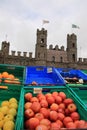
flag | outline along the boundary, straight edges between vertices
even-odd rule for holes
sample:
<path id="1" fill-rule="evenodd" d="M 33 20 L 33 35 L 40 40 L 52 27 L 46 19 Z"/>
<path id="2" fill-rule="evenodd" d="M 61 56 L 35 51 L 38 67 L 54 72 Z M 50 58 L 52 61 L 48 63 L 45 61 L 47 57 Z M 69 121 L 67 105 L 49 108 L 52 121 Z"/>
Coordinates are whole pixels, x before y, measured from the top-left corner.
<path id="1" fill-rule="evenodd" d="M 78 28 L 79 30 L 80 27 L 74 24 L 72 24 L 72 28 Z"/>
<path id="2" fill-rule="evenodd" d="M 43 20 L 43 24 L 49 23 L 49 21 L 47 20 Z"/>

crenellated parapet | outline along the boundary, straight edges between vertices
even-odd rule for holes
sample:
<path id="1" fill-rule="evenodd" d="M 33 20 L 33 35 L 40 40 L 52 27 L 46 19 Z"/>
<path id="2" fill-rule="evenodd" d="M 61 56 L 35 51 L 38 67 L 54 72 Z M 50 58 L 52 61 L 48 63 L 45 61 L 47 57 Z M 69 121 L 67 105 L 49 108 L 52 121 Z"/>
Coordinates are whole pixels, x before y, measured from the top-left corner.
<path id="1" fill-rule="evenodd" d="M 78 62 L 82 62 L 82 58 L 80 58 L 79 57 Z"/>
<path id="2" fill-rule="evenodd" d="M 52 44 L 49 45 L 49 50 L 53 50 L 64 51 L 65 50 L 64 46 L 62 46 L 59 48 L 58 44 L 57 46 L 56 44 L 54 48 Z"/>
<path id="3" fill-rule="evenodd" d="M 53 50 L 53 45 L 51 43 L 49 46 L 49 50 Z"/>
<path id="4" fill-rule="evenodd" d="M 83 62 L 86 62 L 87 64 L 87 58 L 83 58 Z"/>
<path id="5" fill-rule="evenodd" d="M 11 51 L 11 55 L 14 56 L 15 56 L 15 52 L 17 51 Z"/>
<path id="6" fill-rule="evenodd" d="M 21 57 L 19 56 L 21 56 L 21 51 L 17 51 L 17 56 Z"/>
<path id="7" fill-rule="evenodd" d="M 79 57 L 78 62 L 87 63 L 87 58 L 80 58 Z"/>
<path id="8" fill-rule="evenodd" d="M 29 52 L 29 58 L 32 59 L 32 52 Z"/>
<path id="9" fill-rule="evenodd" d="M 28 52 L 24 52 L 22 53 L 21 51 L 17 51 L 17 52 L 12 50 L 11 53 L 10 57 L 11 56 L 15 56 L 18 57 L 16 56 L 21 57 L 26 57 L 30 58 L 30 59 L 34 58 L 32 56 L 32 52 L 29 52 L 29 53 L 28 57 L 27 55 Z"/>
<path id="10" fill-rule="evenodd" d="M 23 52 L 23 56 L 26 57 L 27 57 L 27 52 Z"/>

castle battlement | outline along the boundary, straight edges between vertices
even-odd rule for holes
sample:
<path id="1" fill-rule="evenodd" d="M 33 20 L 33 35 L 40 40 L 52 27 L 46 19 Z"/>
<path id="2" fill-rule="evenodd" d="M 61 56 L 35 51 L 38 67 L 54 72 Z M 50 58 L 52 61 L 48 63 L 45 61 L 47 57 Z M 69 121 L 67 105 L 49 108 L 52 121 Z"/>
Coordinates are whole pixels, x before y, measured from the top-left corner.
<path id="1" fill-rule="evenodd" d="M 32 58 L 32 52 L 29 52 L 29 55 L 28 55 L 28 52 L 21 52 L 21 51 L 18 51 L 17 52 L 12 50 L 12 49 L 11 54 L 10 56 L 18 56 L 18 57 L 29 57 L 29 58 Z M 16 54 L 16 53 L 18 53 Z M 22 54 L 23 54 L 23 55 Z M 27 56 L 28 55 L 28 56 Z"/>
<path id="2" fill-rule="evenodd" d="M 60 49 L 58 45 L 55 45 L 54 48 L 52 44 L 49 45 L 49 50 L 53 50 L 64 51 L 65 50 L 64 46 L 60 46 Z"/>
<path id="3" fill-rule="evenodd" d="M 79 58 L 78 61 L 79 62 L 87 63 L 87 58 Z"/>

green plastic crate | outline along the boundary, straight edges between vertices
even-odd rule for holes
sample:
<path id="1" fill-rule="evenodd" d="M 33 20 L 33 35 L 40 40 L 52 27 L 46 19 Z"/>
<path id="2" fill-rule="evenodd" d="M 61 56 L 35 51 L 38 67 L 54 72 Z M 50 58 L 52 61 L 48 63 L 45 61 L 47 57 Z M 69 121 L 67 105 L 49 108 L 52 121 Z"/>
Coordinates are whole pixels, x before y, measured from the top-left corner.
<path id="1" fill-rule="evenodd" d="M 77 88 L 82 87 L 87 87 L 87 84 L 66 84 L 67 87 L 67 85 L 72 88 L 72 87 L 75 88 L 79 87 Z"/>
<path id="2" fill-rule="evenodd" d="M 80 102 L 83 102 L 84 107 L 87 109 L 87 85 L 84 85 L 80 86 L 66 86 L 69 87 L 69 88 L 72 92 L 73 94 L 73 90 L 76 95 L 74 96 L 77 96 L 78 100 L 82 101 Z"/>
<path id="3" fill-rule="evenodd" d="M 80 70 L 83 72 L 87 74 L 87 70 Z"/>
<path id="4" fill-rule="evenodd" d="M 25 67 L 23 66 L 12 65 L 6 64 L 0 64 L 0 73 L 5 72 L 9 72 L 7 73 L 12 74 L 17 78 L 18 78 L 21 84 L 23 84 L 25 79 Z"/>
<path id="5" fill-rule="evenodd" d="M 21 104 L 20 101 L 21 89 L 19 89 L 23 87 L 20 85 L 5 85 L 9 88 L 7 89 L 0 89 L 0 103 L 5 100 L 8 100 L 13 97 L 17 99 L 18 103 L 18 108 L 16 117 L 15 122 L 15 130 L 19 130 L 17 129 L 18 127 L 18 121 L 20 124 L 19 119 L 20 118 L 18 118 L 20 114 L 20 108 Z M 2 85 L 3 87 L 3 84 Z M 0 86 L 1 86 L 1 85 L 0 84 Z"/>
<path id="6" fill-rule="evenodd" d="M 62 87 L 60 86 L 48 86 L 50 87 L 46 86 L 48 87 L 44 86 L 46 87 L 42 86 L 39 86 L 35 87 L 37 86 L 33 87 L 35 86 L 31 87 L 33 86 L 29 86 L 25 88 L 22 88 L 21 99 L 22 106 L 21 104 L 22 107 L 21 112 L 22 112 L 20 118 L 21 124 L 20 122 L 21 126 L 20 124 L 20 129 L 18 130 L 24 130 L 24 105 L 25 103 L 24 96 L 27 92 L 31 92 L 33 95 L 34 96 L 38 95 L 34 93 L 34 89 L 38 88 L 42 89 L 42 91 L 45 95 L 48 91 L 49 92 L 51 93 L 55 91 L 60 92 L 61 91 L 66 93 L 64 94 L 66 94 L 68 98 L 72 98 L 74 101 L 76 105 L 81 118 L 82 119 L 87 120 L 87 109 L 85 109 L 85 108 L 82 104 L 78 99 L 76 96 L 75 98 L 75 96 L 67 87 L 63 86 Z"/>

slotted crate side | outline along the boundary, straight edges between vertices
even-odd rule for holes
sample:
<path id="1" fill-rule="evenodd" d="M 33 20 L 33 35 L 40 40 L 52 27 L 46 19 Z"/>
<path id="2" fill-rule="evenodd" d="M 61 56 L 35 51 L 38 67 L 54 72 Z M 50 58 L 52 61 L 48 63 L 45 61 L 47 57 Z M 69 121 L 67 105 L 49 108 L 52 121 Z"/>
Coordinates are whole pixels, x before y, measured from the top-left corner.
<path id="1" fill-rule="evenodd" d="M 23 92 L 21 88 L 20 96 L 20 100 L 18 109 L 17 118 L 16 119 L 15 130 L 23 130 L 20 128 L 23 128 L 22 124 L 23 125 L 22 123 L 21 123 L 23 119 L 23 103 L 24 105 L 23 100 L 24 96 L 23 98 L 24 92 L 24 90 Z"/>
<path id="2" fill-rule="evenodd" d="M 60 92 L 60 91 L 64 92 L 67 96 L 67 98 L 72 98 L 74 101 L 77 107 L 78 113 L 80 114 L 80 118 L 86 120 L 87 122 L 87 109 L 85 109 L 85 108 L 82 103 L 82 102 L 79 101 L 77 97 L 76 98 L 74 94 L 73 96 L 73 93 L 67 88 L 65 86 L 61 87 L 57 86 L 58 87 L 54 86 L 50 86 L 48 89 L 48 86 L 46 87 L 47 86 L 43 87 L 42 85 L 42 92 L 45 94 L 50 92 L 51 93 L 55 91 Z M 23 116 L 22 119 L 21 126 L 20 130 L 24 129 L 24 104 L 25 104 L 24 95 L 28 92 L 32 93 L 34 97 L 35 96 L 38 95 L 34 93 L 34 89 L 36 88 L 40 88 L 41 90 L 41 87 L 40 86 L 36 87 L 36 86 L 32 88 L 32 86 L 29 86 L 31 87 L 22 88 L 22 93 L 21 97 L 22 95 L 21 101 L 22 99 L 22 114 L 21 115 Z"/>
<path id="3" fill-rule="evenodd" d="M 15 126 L 15 130 L 17 130 L 19 129 L 16 129 L 18 127 L 16 126 L 18 121 L 18 117 L 20 113 L 20 103 L 21 99 L 20 101 L 21 90 L 22 86 L 20 85 L 5 85 L 9 88 L 7 89 L 0 89 L 0 103 L 5 100 L 9 100 L 11 98 L 16 98 L 18 102 L 18 106 L 17 113 L 15 121 Z M 0 86 L 3 86 L 3 84 L 0 84 Z"/>
<path id="4" fill-rule="evenodd" d="M 20 80 L 21 84 L 23 84 L 25 79 L 25 66 L 9 65 L 10 64 L 0 64 L 0 73 L 4 72 L 8 72 L 9 74 L 13 74 L 14 76 Z"/>
<path id="5" fill-rule="evenodd" d="M 72 86 L 66 85 L 70 90 L 73 94 L 73 91 L 76 97 L 77 95 L 78 100 L 80 100 L 83 104 L 83 105 L 87 110 L 87 85 L 77 86 Z"/>

